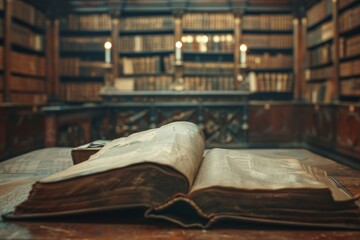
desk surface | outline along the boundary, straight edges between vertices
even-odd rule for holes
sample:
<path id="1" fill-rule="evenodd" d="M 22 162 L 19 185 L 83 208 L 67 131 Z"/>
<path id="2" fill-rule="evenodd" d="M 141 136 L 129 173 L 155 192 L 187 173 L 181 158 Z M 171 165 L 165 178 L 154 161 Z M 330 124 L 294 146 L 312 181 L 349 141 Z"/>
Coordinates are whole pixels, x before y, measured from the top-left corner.
<path id="1" fill-rule="evenodd" d="M 211 229 L 207 230 L 197 229 L 184 229 L 173 224 L 158 220 L 158 221 L 143 219 L 140 213 L 131 211 L 115 213 L 122 216 L 114 218 L 113 213 L 90 215 L 75 218 L 59 219 L 51 221 L 27 221 L 5 222 L 0 219 L 0 239 L 169 239 L 218 239 L 222 238 L 231 239 L 298 239 L 317 240 L 324 239 L 328 240 L 335 239 L 360 239 L 360 231 L 338 230 L 296 227 L 289 227 L 259 224 L 249 224 L 237 222 L 223 222 L 216 225 Z M 17 204 L 26 198 L 33 182 L 43 177 L 66 168 L 72 165 L 70 153 L 71 148 L 47 148 L 49 149 L 38 150 L 0 163 L 0 213 L 9 212 Z M 345 166 L 305 150 L 283 150 L 273 149 L 275 155 L 285 158 L 295 157 L 299 158 L 307 164 L 326 169 L 329 175 L 333 176 L 351 192 L 355 195 L 360 195 L 360 171 L 353 170 Z"/>

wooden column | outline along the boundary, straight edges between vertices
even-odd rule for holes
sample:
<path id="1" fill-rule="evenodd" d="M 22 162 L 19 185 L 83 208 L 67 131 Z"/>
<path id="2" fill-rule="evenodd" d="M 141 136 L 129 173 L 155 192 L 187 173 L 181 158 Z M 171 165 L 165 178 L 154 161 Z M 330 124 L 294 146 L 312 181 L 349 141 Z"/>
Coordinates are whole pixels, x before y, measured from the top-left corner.
<path id="1" fill-rule="evenodd" d="M 119 43 L 120 25 L 120 15 L 114 15 L 112 19 L 112 41 L 111 39 L 112 45 L 112 57 L 113 69 L 113 73 L 114 79 L 118 78 L 119 76 L 118 68 L 119 64 L 119 48 L 118 50 Z"/>
<path id="2" fill-rule="evenodd" d="M 59 48 L 59 19 L 46 20 L 46 41 L 47 45 L 46 50 L 46 56 L 47 78 L 47 93 L 49 101 L 56 101 L 60 99 L 60 74 L 59 67 L 60 63 Z"/>
<path id="3" fill-rule="evenodd" d="M 341 85 L 339 79 L 339 44 L 340 46 L 339 37 L 339 28 L 338 1 L 336 0 L 332 0 L 333 5 L 333 13 L 332 11 L 333 16 L 333 20 L 334 38 L 333 45 L 334 43 L 334 48 L 333 55 L 334 53 L 333 60 L 333 64 L 334 74 L 332 84 L 333 93 L 332 96 L 332 100 L 335 101 L 339 100 L 340 90 Z"/>
<path id="4" fill-rule="evenodd" d="M 11 76 L 12 55 L 11 48 L 11 32 L 12 10 L 12 0 L 6 0 L 5 2 L 4 0 L 5 6 L 4 11 L 5 15 L 4 22 L 4 43 L 3 54 L 4 72 L 3 89 L 4 97 L 4 101 L 6 102 L 10 102 L 11 100 L 10 94 L 11 84 L 11 80 L 10 82 Z"/>
<path id="5" fill-rule="evenodd" d="M 294 64 L 294 99 L 297 100 L 302 100 L 304 92 L 305 78 L 304 71 L 305 71 L 304 67 L 305 53 L 305 48 L 303 40 L 303 35 L 307 33 L 303 33 L 303 23 L 305 26 L 305 31 L 306 29 L 306 21 L 303 21 L 297 18 L 296 18 L 294 19 L 293 20 L 293 38 L 294 58 L 293 56 Z"/>
<path id="6" fill-rule="evenodd" d="M 239 66 L 240 66 L 240 53 L 239 49 L 241 44 L 241 38 L 242 40 L 241 33 L 241 16 L 239 13 L 235 13 L 237 14 L 234 14 L 234 88 L 238 90 L 239 86 L 238 76 L 241 74 Z"/>

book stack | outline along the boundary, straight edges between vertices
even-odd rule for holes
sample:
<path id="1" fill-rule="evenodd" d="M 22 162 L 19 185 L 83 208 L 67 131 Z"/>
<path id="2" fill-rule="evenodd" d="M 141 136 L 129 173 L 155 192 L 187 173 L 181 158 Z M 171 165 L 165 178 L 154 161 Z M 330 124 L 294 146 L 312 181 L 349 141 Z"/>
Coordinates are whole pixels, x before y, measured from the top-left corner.
<path id="1" fill-rule="evenodd" d="M 137 74 L 160 73 L 161 73 L 161 60 L 160 56 L 153 56 L 151 57 L 130 58 L 126 57 L 121 58 L 119 72 L 125 75 Z"/>
<path id="2" fill-rule="evenodd" d="M 101 100 L 100 95 L 99 97 L 100 89 L 103 84 L 101 83 L 93 82 L 89 82 L 87 83 L 61 83 L 61 92 L 62 96 L 60 97 L 66 101 L 72 102 L 99 101 Z"/>
<path id="3" fill-rule="evenodd" d="M 13 43 L 23 47 L 37 51 L 44 51 L 44 39 L 42 35 L 34 33 L 29 29 L 19 25 L 15 23 L 12 23 L 11 27 L 12 33 L 11 37 Z"/>
<path id="4" fill-rule="evenodd" d="M 308 33 L 307 37 L 308 47 L 311 47 L 318 44 L 329 40 L 333 38 L 334 36 L 334 29 L 332 21 L 327 23 L 323 24 L 320 26 L 309 32 Z"/>
<path id="5" fill-rule="evenodd" d="M 196 29 L 200 30 L 209 29 L 233 29 L 234 27 L 234 18 L 233 14 L 229 13 L 188 13 L 183 16 L 183 28 L 186 29 Z"/>
<path id="6" fill-rule="evenodd" d="M 360 13 L 360 4 L 359 6 L 352 8 L 346 11 L 342 14 L 340 16 L 340 20 L 339 18 L 340 24 L 339 22 L 340 31 L 341 33 L 345 32 L 350 31 L 360 26 L 360 17 L 359 19 Z"/>
<path id="7" fill-rule="evenodd" d="M 251 90 L 251 91 L 256 92 L 291 92 L 292 88 L 293 75 L 289 73 L 257 73 L 255 79 L 249 81 L 256 81 L 254 82 L 250 82 Z"/>
<path id="8" fill-rule="evenodd" d="M 360 96 L 360 77 L 356 77 L 352 78 L 344 80 L 341 81 L 341 95 L 346 96 Z"/>
<path id="9" fill-rule="evenodd" d="M 208 91 L 227 90 L 234 90 L 234 79 L 231 75 L 231 77 L 220 77 L 222 76 L 214 77 L 204 77 L 198 76 L 200 77 L 185 77 L 184 79 L 184 83 L 185 89 L 189 90 L 202 91 Z"/>
<path id="10" fill-rule="evenodd" d="M 172 30 L 174 27 L 174 18 L 171 16 L 151 16 L 147 17 L 129 17 L 125 18 L 120 21 L 120 27 L 121 31 L 131 31 L 150 30 L 157 30 L 168 29 Z"/>
<path id="11" fill-rule="evenodd" d="M 326 44 L 324 45 L 308 52 L 309 61 L 308 59 L 308 62 L 310 67 L 314 67 L 323 65 L 330 64 L 333 60 L 333 45 L 331 44 Z"/>
<path id="12" fill-rule="evenodd" d="M 27 91 L 30 92 L 45 93 L 46 89 L 46 83 L 44 79 L 31 78 L 27 77 L 11 76 L 10 80 L 11 84 L 11 90 L 25 92 Z"/>
<path id="13" fill-rule="evenodd" d="M 102 61 L 84 61 L 79 58 L 61 58 L 60 63 L 60 75 L 65 76 L 74 77 L 78 76 L 93 77 L 103 77 L 106 72 L 106 68 L 104 68 L 104 62 Z"/>
<path id="14" fill-rule="evenodd" d="M 111 26 L 111 18 L 109 14 L 96 14 L 82 15 L 78 15 L 70 14 L 66 19 L 62 19 L 61 22 L 60 26 L 61 30 L 76 31 L 111 31 L 112 27 Z"/>
<path id="15" fill-rule="evenodd" d="M 188 74 L 220 74 L 218 75 L 227 74 L 225 75 L 233 74 L 234 68 L 234 63 L 220 62 L 185 62 L 184 65 L 185 73 Z"/>
<path id="16" fill-rule="evenodd" d="M 307 11 L 308 26 L 312 26 L 316 24 L 327 17 L 332 14 L 332 0 L 323 0 L 313 6 L 312 8 Z"/>
<path id="17" fill-rule="evenodd" d="M 13 50 L 12 55 L 12 59 L 10 59 L 14 62 L 11 64 L 11 71 L 16 73 L 40 77 L 45 77 L 45 61 L 44 57 L 37 56 L 33 55 L 31 55 L 15 52 Z"/>
<path id="18" fill-rule="evenodd" d="M 340 76 L 343 77 L 349 77 L 357 75 L 360 75 L 360 58 L 359 60 L 349 61 L 345 62 L 340 64 Z"/>
<path id="19" fill-rule="evenodd" d="M 174 50 L 174 36 L 172 35 L 159 35 L 143 36 L 138 35 L 134 36 L 125 36 L 121 38 L 120 37 L 119 46 L 119 51 L 122 53 L 140 52 L 147 51 L 162 51 L 160 52 L 166 51 L 170 51 Z"/>
<path id="20" fill-rule="evenodd" d="M 242 28 L 245 30 L 292 30 L 293 27 L 292 22 L 293 16 L 291 15 L 284 15 L 286 14 L 278 15 L 273 15 L 261 14 L 259 15 L 246 15 L 243 17 L 243 21 Z"/>
<path id="21" fill-rule="evenodd" d="M 12 16 L 23 21 L 24 21 L 29 24 L 37 27 L 43 29 L 45 25 L 46 19 L 45 14 L 40 11 L 31 5 L 23 1 L 13 1 L 12 4 L 13 4 L 12 9 Z"/>
<path id="22" fill-rule="evenodd" d="M 356 35 L 351 37 L 344 39 L 346 38 L 341 38 L 340 43 L 340 57 L 350 57 L 360 55 L 360 35 Z"/>
<path id="23" fill-rule="evenodd" d="M 60 43 L 60 47 L 62 51 L 104 51 L 104 43 L 109 40 L 108 39 L 107 37 L 93 37 L 89 38 L 83 37 L 61 37 Z"/>
<path id="24" fill-rule="evenodd" d="M 271 55 L 267 53 L 261 55 L 249 54 L 247 57 L 247 64 L 250 69 L 291 69 L 293 66 L 293 57 L 290 55 L 281 54 Z"/>
<path id="25" fill-rule="evenodd" d="M 273 35 L 259 34 L 253 35 L 249 34 L 245 34 L 243 37 L 243 43 L 247 45 L 250 49 L 263 48 L 269 49 L 273 48 L 278 49 L 288 49 L 292 48 L 293 44 L 293 40 L 292 35 Z"/>
<path id="26" fill-rule="evenodd" d="M 157 91 L 170 90 L 173 79 L 171 76 L 150 76 L 148 77 L 138 77 L 134 78 L 135 82 L 135 83 L 134 87 L 136 91 Z"/>
<path id="27" fill-rule="evenodd" d="M 182 41 L 184 45 L 184 51 L 208 52 L 233 52 L 234 48 L 234 42 L 233 35 L 229 34 L 216 34 L 218 35 L 210 34 L 212 35 L 208 34 L 207 35 L 203 34 L 193 34 L 189 35 L 185 35 L 182 37 Z"/>
<path id="28" fill-rule="evenodd" d="M 307 81 L 316 80 L 330 79 L 331 78 L 334 76 L 334 70 L 332 66 L 329 66 L 331 67 L 327 67 L 318 69 L 307 69 L 306 72 L 305 77 Z"/>

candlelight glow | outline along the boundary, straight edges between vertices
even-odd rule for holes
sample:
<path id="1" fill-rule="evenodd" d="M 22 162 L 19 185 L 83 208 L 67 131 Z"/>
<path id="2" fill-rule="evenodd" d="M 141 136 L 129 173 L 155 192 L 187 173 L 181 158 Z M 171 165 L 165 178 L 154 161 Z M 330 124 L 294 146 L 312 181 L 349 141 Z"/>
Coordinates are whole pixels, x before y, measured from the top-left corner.
<path id="1" fill-rule="evenodd" d="M 242 52 L 246 52 L 247 50 L 247 46 L 244 44 L 243 43 L 240 47 L 240 51 Z"/>
<path id="2" fill-rule="evenodd" d="M 181 41 L 177 41 L 175 45 L 177 49 L 178 48 L 181 48 L 182 46 L 182 42 Z"/>
<path id="3" fill-rule="evenodd" d="M 111 49 L 112 45 L 111 42 L 108 41 L 107 43 L 106 41 L 104 45 L 105 49 Z"/>

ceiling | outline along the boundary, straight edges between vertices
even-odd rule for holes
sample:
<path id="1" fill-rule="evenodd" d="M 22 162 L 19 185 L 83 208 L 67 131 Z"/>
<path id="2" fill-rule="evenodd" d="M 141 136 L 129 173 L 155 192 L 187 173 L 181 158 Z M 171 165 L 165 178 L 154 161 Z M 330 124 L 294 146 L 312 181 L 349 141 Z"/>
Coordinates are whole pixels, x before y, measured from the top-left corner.
<path id="1" fill-rule="evenodd" d="M 132 14 L 161 13 L 177 11 L 182 11 L 186 12 L 191 11 L 217 11 L 252 12 L 292 12 L 295 5 L 303 1 L 299 0 L 52 0 L 47 2 L 46 0 L 47 8 L 64 14 L 64 12 L 82 12 L 86 13 L 93 12 L 117 12 L 123 15 Z"/>

